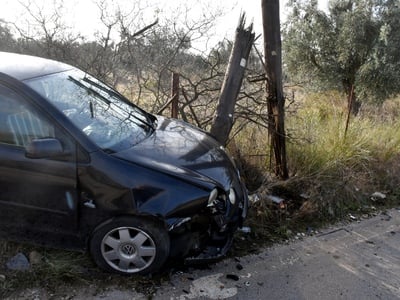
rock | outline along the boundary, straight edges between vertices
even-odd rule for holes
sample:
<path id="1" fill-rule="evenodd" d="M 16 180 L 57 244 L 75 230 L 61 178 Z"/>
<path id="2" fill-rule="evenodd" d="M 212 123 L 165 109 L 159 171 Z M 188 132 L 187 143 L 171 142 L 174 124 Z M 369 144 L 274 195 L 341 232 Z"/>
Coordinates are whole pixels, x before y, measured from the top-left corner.
<path id="1" fill-rule="evenodd" d="M 381 220 L 389 221 L 393 218 L 392 217 L 389 213 L 385 212 L 381 212 Z"/>
<path id="2" fill-rule="evenodd" d="M 351 214 L 349 214 L 349 216 L 350 220 L 355 221 L 357 220 L 357 217 L 356 217 Z"/>
<path id="3" fill-rule="evenodd" d="M 240 228 L 237 229 L 243 233 L 247 234 L 251 233 L 251 228 L 246 226 L 244 226 Z"/>
<path id="4" fill-rule="evenodd" d="M 29 253 L 29 261 L 31 265 L 35 265 L 40 264 L 42 260 L 42 256 L 39 252 L 35 251 L 33 251 Z"/>
<path id="5" fill-rule="evenodd" d="M 2 274 L 0 274 L 0 282 L 2 282 L 6 280 L 6 276 Z"/>
<path id="6" fill-rule="evenodd" d="M 314 232 L 313 228 L 309 227 L 307 227 L 306 232 L 307 235 L 312 235 Z"/>
<path id="7" fill-rule="evenodd" d="M 379 202 L 384 202 L 385 199 L 386 201 L 386 195 L 380 192 L 374 192 L 370 197 L 372 201 Z"/>
<path id="8" fill-rule="evenodd" d="M 266 198 L 270 201 L 274 203 L 279 205 L 283 203 L 285 201 L 284 199 L 277 196 L 271 195 L 267 195 Z"/>
<path id="9" fill-rule="evenodd" d="M 248 195 L 249 203 L 251 205 L 252 205 L 260 201 L 260 196 L 257 194 L 250 194 L 252 195 Z"/>
<path id="10" fill-rule="evenodd" d="M 303 193 L 299 195 L 301 198 L 306 199 L 310 199 L 310 195 Z"/>
<path id="11" fill-rule="evenodd" d="M 30 264 L 27 258 L 24 254 L 20 253 L 19 253 L 13 257 L 6 263 L 6 267 L 11 270 L 22 271 L 28 270 L 30 268 Z"/>

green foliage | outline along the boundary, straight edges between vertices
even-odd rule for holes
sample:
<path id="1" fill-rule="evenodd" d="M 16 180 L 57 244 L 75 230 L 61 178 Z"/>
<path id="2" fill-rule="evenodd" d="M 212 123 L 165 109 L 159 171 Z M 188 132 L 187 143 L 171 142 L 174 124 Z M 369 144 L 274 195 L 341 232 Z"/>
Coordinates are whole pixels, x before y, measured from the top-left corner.
<path id="1" fill-rule="evenodd" d="M 289 2 L 292 10 L 284 27 L 283 34 L 283 40 L 284 58 L 290 80 L 299 83 L 306 84 L 320 90 L 338 89 L 349 95 L 355 86 L 355 92 L 362 101 L 370 101 L 379 103 L 400 91 L 400 53 L 396 50 L 400 40 L 400 9 L 397 1 L 387 0 L 329 0 L 329 12 L 327 13 L 318 9 L 317 1 L 307 0 Z"/>
<path id="2" fill-rule="evenodd" d="M 15 51 L 15 44 L 16 44 L 13 36 L 9 27 L 1 18 L 0 20 L 0 40 L 1 50 L 4 51 Z"/>

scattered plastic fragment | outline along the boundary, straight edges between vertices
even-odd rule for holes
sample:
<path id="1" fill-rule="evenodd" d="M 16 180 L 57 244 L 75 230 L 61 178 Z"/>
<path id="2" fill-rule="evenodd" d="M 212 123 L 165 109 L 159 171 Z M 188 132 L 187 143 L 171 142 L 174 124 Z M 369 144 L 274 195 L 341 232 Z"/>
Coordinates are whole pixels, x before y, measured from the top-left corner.
<path id="1" fill-rule="evenodd" d="M 242 232 L 247 234 L 250 233 L 251 233 L 251 228 L 246 226 L 244 226 L 238 229 L 238 230 Z"/>
<path id="2" fill-rule="evenodd" d="M 243 268 L 243 266 L 242 265 L 238 263 L 236 266 L 237 271 L 238 270 L 242 270 Z"/>
<path id="3" fill-rule="evenodd" d="M 237 281 L 239 280 L 239 276 L 235 274 L 227 274 L 226 277 L 227 279 L 231 279 L 232 280 Z"/>

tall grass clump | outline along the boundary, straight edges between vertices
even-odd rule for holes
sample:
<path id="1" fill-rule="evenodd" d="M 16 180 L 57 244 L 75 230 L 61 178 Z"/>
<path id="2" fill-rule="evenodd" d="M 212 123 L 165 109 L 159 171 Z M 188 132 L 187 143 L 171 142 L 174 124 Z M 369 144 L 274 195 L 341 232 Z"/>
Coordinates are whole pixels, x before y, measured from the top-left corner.
<path id="1" fill-rule="evenodd" d="M 399 203 L 400 189 L 400 98 L 391 100 L 381 106 L 364 105 L 358 116 L 351 116 L 349 126 L 346 133 L 347 106 L 345 97 L 337 93 L 304 94 L 294 101 L 286 111 L 287 155 L 290 178 L 283 182 L 271 176 L 267 131 L 259 128 L 248 128 L 236 141 L 248 166 L 255 166 L 258 171 L 253 174 L 263 174 L 258 190 L 268 194 L 275 194 L 287 200 L 290 220 L 314 220 L 318 222 L 333 221 L 344 217 L 351 213 L 364 212 L 379 205 L 393 205 Z M 260 214 L 264 214 L 266 223 L 271 221 L 271 208 L 266 206 L 257 212 L 257 223 L 260 224 Z M 386 196 L 383 202 L 370 196 L 375 192 L 380 192 Z"/>
<path id="2" fill-rule="evenodd" d="M 288 160 L 294 186 L 299 187 L 312 203 L 322 218 L 333 218 L 342 217 L 348 210 L 359 209 L 368 205 L 371 199 L 370 195 L 377 191 L 387 194 L 397 194 L 398 179 L 393 177 L 397 171 L 393 169 L 393 164 L 398 161 L 400 149 L 400 119 L 386 118 L 376 106 L 375 110 L 368 107 L 358 115 L 351 117 L 347 132 L 345 132 L 347 115 L 346 100 L 336 93 L 306 95 L 301 100 L 295 113 L 289 115 L 287 119 L 287 128 L 291 135 L 288 141 Z"/>

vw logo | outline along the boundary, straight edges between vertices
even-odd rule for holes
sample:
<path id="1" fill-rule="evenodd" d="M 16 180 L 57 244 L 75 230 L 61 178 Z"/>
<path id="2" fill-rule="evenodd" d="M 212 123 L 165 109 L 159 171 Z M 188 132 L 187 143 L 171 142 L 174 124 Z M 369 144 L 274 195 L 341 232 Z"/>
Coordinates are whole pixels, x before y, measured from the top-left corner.
<path id="1" fill-rule="evenodd" d="M 135 248 L 132 244 L 126 244 L 121 248 L 122 252 L 126 255 L 130 255 L 129 256 L 135 253 L 136 249 Z"/>

